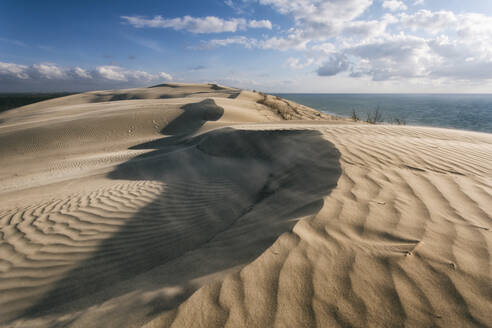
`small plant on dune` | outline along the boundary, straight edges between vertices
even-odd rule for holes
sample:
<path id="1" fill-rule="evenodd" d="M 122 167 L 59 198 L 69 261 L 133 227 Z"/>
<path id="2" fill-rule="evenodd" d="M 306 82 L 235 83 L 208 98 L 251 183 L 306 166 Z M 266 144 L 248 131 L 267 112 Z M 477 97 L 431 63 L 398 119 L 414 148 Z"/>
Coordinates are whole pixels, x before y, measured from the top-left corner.
<path id="1" fill-rule="evenodd" d="M 391 122 L 392 124 L 401 125 L 406 125 L 406 121 L 403 119 L 398 118 L 394 118 Z"/>
<path id="2" fill-rule="evenodd" d="M 366 122 L 372 124 L 376 124 L 384 121 L 382 114 L 378 106 L 374 112 L 368 112 Z"/>
<path id="3" fill-rule="evenodd" d="M 355 109 L 353 109 L 351 117 L 353 121 L 360 121 L 360 118 L 356 112 Z"/>

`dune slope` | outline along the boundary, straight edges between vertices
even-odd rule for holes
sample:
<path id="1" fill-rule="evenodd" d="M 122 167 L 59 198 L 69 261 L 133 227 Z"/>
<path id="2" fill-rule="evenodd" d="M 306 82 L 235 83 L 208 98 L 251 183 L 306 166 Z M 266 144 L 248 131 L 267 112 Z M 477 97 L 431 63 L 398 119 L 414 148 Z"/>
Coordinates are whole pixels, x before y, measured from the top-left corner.
<path id="1" fill-rule="evenodd" d="M 492 321 L 492 219 L 492 135 L 432 128 L 354 124 L 275 97 L 213 85 L 189 85 L 167 84 L 152 88 L 86 93 L 34 104 L 0 114 L 0 240 L 0 325 L 16 327 L 218 327 L 317 327 L 393 327 L 397 326 L 488 327 Z"/>

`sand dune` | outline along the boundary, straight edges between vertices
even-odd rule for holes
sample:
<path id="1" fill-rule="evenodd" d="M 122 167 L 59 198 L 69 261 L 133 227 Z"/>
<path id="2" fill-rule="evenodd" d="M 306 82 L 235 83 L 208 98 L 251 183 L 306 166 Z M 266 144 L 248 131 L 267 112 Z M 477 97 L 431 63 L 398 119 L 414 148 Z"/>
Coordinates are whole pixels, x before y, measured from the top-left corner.
<path id="1" fill-rule="evenodd" d="M 0 327 L 271 327 L 396 327 L 489 327 L 492 320 L 492 135 L 433 128 L 354 124 L 275 97 L 213 85 L 188 85 L 170 84 L 146 89 L 94 92 L 50 100 L 0 114 Z"/>

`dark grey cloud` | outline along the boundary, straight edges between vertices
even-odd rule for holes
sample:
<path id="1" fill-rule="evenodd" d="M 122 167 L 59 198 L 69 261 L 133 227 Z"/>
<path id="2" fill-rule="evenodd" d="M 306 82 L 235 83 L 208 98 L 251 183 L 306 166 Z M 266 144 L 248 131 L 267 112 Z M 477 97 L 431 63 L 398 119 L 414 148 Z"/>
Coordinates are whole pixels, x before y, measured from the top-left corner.
<path id="1" fill-rule="evenodd" d="M 317 69 L 317 74 L 320 76 L 333 76 L 344 71 L 348 70 L 349 66 L 349 62 L 347 57 L 343 54 L 332 54 L 322 65 L 322 66 Z"/>

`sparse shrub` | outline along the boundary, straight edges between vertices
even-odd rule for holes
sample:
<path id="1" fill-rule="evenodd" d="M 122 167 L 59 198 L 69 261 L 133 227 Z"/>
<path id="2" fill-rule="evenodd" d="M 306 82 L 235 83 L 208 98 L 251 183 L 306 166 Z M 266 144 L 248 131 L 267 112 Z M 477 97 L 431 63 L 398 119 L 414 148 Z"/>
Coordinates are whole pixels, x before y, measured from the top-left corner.
<path id="1" fill-rule="evenodd" d="M 400 125 L 406 125 L 406 121 L 403 119 L 398 118 L 394 118 L 391 123 L 393 124 Z"/>
<path id="2" fill-rule="evenodd" d="M 284 101 L 278 96 L 272 96 L 261 93 L 260 94 L 264 97 L 256 102 L 259 103 L 271 108 L 271 109 L 285 120 L 292 120 L 298 118 L 297 114 L 296 109 L 290 106 L 288 102 Z"/>
<path id="3" fill-rule="evenodd" d="M 353 121 L 360 121 L 360 118 L 356 112 L 355 109 L 353 109 L 351 117 Z"/>
<path id="4" fill-rule="evenodd" d="M 374 112 L 368 112 L 366 122 L 372 124 L 376 124 L 384 121 L 382 114 L 378 106 Z"/>

